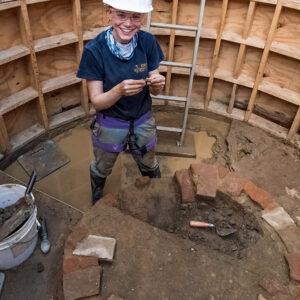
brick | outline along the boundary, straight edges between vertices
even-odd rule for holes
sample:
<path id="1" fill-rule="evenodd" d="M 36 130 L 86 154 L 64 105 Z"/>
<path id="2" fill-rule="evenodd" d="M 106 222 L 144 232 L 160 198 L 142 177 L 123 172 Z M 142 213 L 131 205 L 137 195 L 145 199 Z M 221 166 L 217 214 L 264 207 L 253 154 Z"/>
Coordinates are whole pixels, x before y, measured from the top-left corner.
<path id="1" fill-rule="evenodd" d="M 100 260 L 111 261 L 113 260 L 114 253 L 115 249 L 116 241 L 114 238 L 101 236 L 89 235 L 87 238 L 78 244 L 77 244 L 76 248 L 73 252 L 74 255 L 79 255 L 95 257 L 99 258 Z"/>
<path id="2" fill-rule="evenodd" d="M 142 188 L 150 184 L 151 180 L 149 176 L 140 176 L 142 177 L 138 177 L 135 182 L 135 185 L 136 187 L 141 189 Z"/>
<path id="3" fill-rule="evenodd" d="M 106 300 L 124 300 L 124 299 L 120 297 L 113 294 Z"/>
<path id="4" fill-rule="evenodd" d="M 229 169 L 226 168 L 222 166 L 218 166 L 218 175 L 220 179 L 222 179 L 226 177 L 226 175 L 230 172 Z"/>
<path id="5" fill-rule="evenodd" d="M 296 252 L 298 253 L 290 253 L 285 255 L 286 258 L 289 266 L 290 272 L 290 277 L 295 280 L 298 281 L 300 281 L 300 252 Z"/>
<path id="6" fill-rule="evenodd" d="M 80 269 L 76 271 L 63 275 L 63 282 L 64 300 L 72 300 L 84 297 L 93 296 L 100 294 L 99 293 L 101 274 L 101 266 L 95 266 L 87 269 Z"/>
<path id="7" fill-rule="evenodd" d="M 292 225 L 296 225 L 295 224 L 293 220 L 289 215 L 281 206 L 270 211 L 263 211 L 262 216 L 266 221 L 269 225 L 270 225 L 277 231 L 285 228 Z"/>
<path id="8" fill-rule="evenodd" d="M 191 164 L 190 167 L 193 176 L 193 180 L 196 186 L 196 197 L 199 199 L 204 199 L 202 200 L 211 199 L 215 199 L 216 195 L 217 188 L 218 182 L 218 170 L 216 166 L 208 164 L 200 163 L 196 164 Z"/>
<path id="9" fill-rule="evenodd" d="M 118 207 L 118 201 L 117 199 L 113 194 L 109 193 L 105 195 L 101 200 L 102 201 L 97 201 L 103 203 L 106 205 L 114 207 Z"/>
<path id="10" fill-rule="evenodd" d="M 272 203 L 274 202 L 273 198 L 272 197 L 268 192 L 263 189 L 256 186 L 253 182 L 249 181 L 245 184 L 244 189 L 244 190 L 251 199 L 264 209 Z"/>
<path id="11" fill-rule="evenodd" d="M 182 203 L 192 202 L 195 201 L 195 196 L 194 185 L 191 179 L 189 171 L 190 170 L 184 169 L 180 170 L 177 170 L 175 173 L 175 178 L 180 190 L 181 194 L 181 199 Z"/>
<path id="12" fill-rule="evenodd" d="M 79 227 L 75 227 L 72 232 L 68 237 L 66 241 L 66 247 L 74 248 L 78 242 L 79 242 L 88 235 L 88 230 L 84 227 L 80 226 L 82 227 L 77 226 Z"/>
<path id="13" fill-rule="evenodd" d="M 266 275 L 260 280 L 259 285 L 266 290 L 269 294 L 273 296 L 277 294 L 278 293 L 288 294 L 289 292 L 287 287 L 282 284 L 279 280 L 272 275 Z"/>
<path id="14" fill-rule="evenodd" d="M 74 256 L 69 258 L 64 259 L 63 264 L 63 273 L 66 274 L 73 272 L 79 269 L 85 269 L 94 266 L 99 266 L 98 259 L 94 257 L 84 257 Z"/>
<path id="15" fill-rule="evenodd" d="M 289 253 L 296 252 L 300 252 L 300 232 L 299 228 L 295 225 L 290 225 L 292 226 L 289 226 L 277 231 L 281 239 L 285 245 Z"/>
<path id="16" fill-rule="evenodd" d="M 266 299 L 263 295 L 259 294 L 257 299 L 260 300 L 266 300 Z"/>
<path id="17" fill-rule="evenodd" d="M 219 189 L 224 192 L 232 196 L 240 196 L 242 191 L 243 191 L 245 185 L 248 181 L 249 180 L 245 178 L 238 174 L 234 172 L 229 172 L 225 177 L 223 180 L 221 180 L 218 186 Z"/>

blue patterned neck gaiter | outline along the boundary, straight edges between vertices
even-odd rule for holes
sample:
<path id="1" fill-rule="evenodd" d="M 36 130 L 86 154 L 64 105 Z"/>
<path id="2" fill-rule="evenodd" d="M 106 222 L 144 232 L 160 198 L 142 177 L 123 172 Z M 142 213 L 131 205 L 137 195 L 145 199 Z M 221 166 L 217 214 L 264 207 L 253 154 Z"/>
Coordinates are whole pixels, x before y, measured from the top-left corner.
<path id="1" fill-rule="evenodd" d="M 128 44 L 122 44 L 116 41 L 113 36 L 113 28 L 114 27 L 110 26 L 106 29 L 105 38 L 106 42 L 112 54 L 116 56 L 118 58 L 124 60 L 129 60 L 133 57 L 134 49 L 136 48 L 137 44 L 138 35 L 136 34 Z"/>

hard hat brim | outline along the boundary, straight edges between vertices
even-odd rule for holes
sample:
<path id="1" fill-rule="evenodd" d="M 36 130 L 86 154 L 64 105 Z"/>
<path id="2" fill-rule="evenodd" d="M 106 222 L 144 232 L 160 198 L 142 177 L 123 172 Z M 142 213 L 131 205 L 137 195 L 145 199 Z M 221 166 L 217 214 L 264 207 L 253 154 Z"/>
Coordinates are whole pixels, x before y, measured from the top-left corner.
<path id="1" fill-rule="evenodd" d="M 110 0 L 103 0 L 103 3 L 108 5 L 116 9 L 126 11 L 140 13 L 148 13 L 152 11 L 153 9 L 152 4 L 150 7 L 146 8 L 142 7 L 136 8 L 131 8 L 126 1 L 120 3 L 120 1 Z"/>

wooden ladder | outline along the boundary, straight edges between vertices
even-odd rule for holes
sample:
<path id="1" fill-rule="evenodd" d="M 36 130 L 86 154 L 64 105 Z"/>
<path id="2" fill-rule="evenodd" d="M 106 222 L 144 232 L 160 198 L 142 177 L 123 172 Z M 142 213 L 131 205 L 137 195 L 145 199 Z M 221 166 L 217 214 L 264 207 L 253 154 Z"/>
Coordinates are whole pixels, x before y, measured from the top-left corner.
<path id="1" fill-rule="evenodd" d="M 154 99 L 157 99 L 169 101 L 176 101 L 184 103 L 184 113 L 183 122 L 181 127 L 175 127 L 157 126 L 157 130 L 180 133 L 180 138 L 177 142 L 177 146 L 183 146 L 184 142 L 185 135 L 189 108 L 191 97 L 194 78 L 197 56 L 199 46 L 202 23 L 205 5 L 205 0 L 201 0 L 199 17 L 198 22 L 198 27 L 192 26 L 177 25 L 178 0 L 173 0 L 172 17 L 172 24 L 158 23 L 151 23 L 151 11 L 148 15 L 146 31 L 150 31 L 150 27 L 163 28 L 167 29 L 171 29 L 169 46 L 168 61 L 162 61 L 161 65 L 167 66 L 166 85 L 165 92 L 166 90 L 166 95 L 150 96 Z M 175 30 L 181 30 L 192 31 L 196 32 L 196 35 L 194 43 L 194 48 L 193 59 L 191 64 L 173 62 L 174 50 L 175 34 Z M 189 79 L 189 83 L 186 97 L 169 96 L 171 75 L 171 68 L 173 67 L 186 68 L 190 70 Z"/>

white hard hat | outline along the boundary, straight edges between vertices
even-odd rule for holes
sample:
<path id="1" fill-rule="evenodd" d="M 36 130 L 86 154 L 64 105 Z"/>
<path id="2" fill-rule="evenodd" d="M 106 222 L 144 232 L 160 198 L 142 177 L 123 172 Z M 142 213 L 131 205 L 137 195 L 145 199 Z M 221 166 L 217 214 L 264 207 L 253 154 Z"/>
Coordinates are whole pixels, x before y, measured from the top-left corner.
<path id="1" fill-rule="evenodd" d="M 116 9 L 127 11 L 135 12 L 140 13 L 147 13 L 153 10 L 152 4 L 152 0 L 127 0 L 103 0 L 103 3 L 108 5 Z"/>

